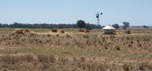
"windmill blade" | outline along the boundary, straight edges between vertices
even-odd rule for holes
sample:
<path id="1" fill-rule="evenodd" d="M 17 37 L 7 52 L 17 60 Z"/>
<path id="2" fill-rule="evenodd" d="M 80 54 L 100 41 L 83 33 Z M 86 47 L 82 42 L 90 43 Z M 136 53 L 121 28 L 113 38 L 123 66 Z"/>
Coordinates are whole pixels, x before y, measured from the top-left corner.
<path id="1" fill-rule="evenodd" d="M 99 13 L 97 11 L 96 16 L 96 18 L 99 18 Z"/>

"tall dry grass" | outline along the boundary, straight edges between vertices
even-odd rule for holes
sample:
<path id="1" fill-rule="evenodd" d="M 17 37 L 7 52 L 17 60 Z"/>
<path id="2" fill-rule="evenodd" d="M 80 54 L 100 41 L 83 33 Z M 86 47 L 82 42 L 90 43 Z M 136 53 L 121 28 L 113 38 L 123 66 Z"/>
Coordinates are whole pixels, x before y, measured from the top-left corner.
<path id="1" fill-rule="evenodd" d="M 77 30 L 73 30 L 75 31 L 69 30 L 69 31 L 64 29 L 64 34 L 62 30 L 61 33 L 56 33 L 44 32 L 46 33 L 33 32 L 29 30 L 23 30 L 19 32 L 13 32 L 13 36 L 10 32 L 3 34 L 0 35 L 0 70 L 4 71 L 8 71 L 12 70 L 17 71 L 51 71 L 49 70 L 56 71 L 151 71 L 152 66 L 151 63 L 152 39 L 152 34 L 149 33 L 150 31 L 143 32 L 134 30 L 130 30 L 132 34 L 125 34 L 123 30 L 118 30 L 117 34 L 115 35 L 106 35 L 102 34 L 102 32 L 98 30 L 91 30 L 88 32 L 80 32 Z"/>

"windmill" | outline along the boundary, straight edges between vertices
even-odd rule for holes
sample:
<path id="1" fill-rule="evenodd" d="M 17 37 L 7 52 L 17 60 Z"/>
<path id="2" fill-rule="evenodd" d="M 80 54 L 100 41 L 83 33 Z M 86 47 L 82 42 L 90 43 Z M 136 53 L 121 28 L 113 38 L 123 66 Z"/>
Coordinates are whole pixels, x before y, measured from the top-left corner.
<path id="1" fill-rule="evenodd" d="M 101 26 L 99 26 L 100 24 L 100 15 L 104 14 L 102 13 L 99 14 L 97 11 L 96 16 L 97 20 L 98 28 Z"/>

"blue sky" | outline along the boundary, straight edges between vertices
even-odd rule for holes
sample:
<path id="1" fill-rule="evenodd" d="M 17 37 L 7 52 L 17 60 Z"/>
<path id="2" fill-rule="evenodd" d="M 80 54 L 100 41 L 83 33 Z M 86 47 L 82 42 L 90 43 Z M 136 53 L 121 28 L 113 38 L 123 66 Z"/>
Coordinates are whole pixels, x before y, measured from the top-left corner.
<path id="1" fill-rule="evenodd" d="M 88 23 L 91 23 L 96 24 L 97 21 L 95 15 L 98 12 L 103 12 L 103 14 L 104 15 L 100 16 L 100 24 L 103 25 L 110 25 L 116 23 L 120 25 L 122 25 L 122 22 L 127 21 L 128 23 L 129 21 L 132 26 L 139 25 L 147 25 L 152 26 L 152 0 L 0 0 L 0 22 L 3 23 L 7 23 L 9 24 L 14 22 L 25 23 L 67 23 L 67 24 L 76 23 L 77 20 L 81 19 Z"/>

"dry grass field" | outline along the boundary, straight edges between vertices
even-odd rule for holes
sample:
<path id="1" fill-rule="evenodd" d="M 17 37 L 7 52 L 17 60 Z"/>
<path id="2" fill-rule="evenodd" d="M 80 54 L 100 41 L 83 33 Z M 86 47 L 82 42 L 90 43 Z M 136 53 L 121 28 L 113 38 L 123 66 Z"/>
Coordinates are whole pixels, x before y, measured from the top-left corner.
<path id="1" fill-rule="evenodd" d="M 125 35 L 124 30 L 116 30 L 116 34 L 114 35 L 104 35 L 102 30 L 94 30 L 79 32 L 79 30 L 77 29 L 62 29 L 58 30 L 42 29 L 17 29 L 5 28 L 1 28 L 0 31 L 0 71 L 152 71 L 152 30 L 150 29 L 134 30 L 130 30 L 132 34 L 126 34 Z"/>

